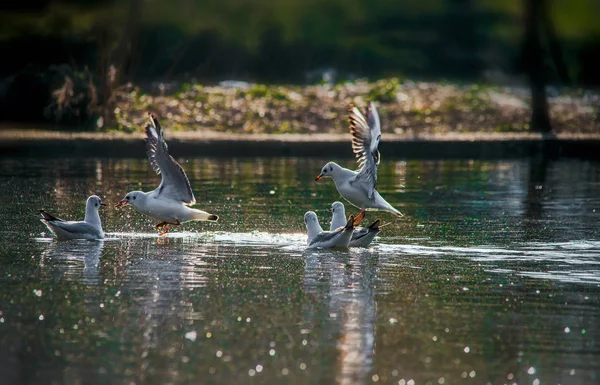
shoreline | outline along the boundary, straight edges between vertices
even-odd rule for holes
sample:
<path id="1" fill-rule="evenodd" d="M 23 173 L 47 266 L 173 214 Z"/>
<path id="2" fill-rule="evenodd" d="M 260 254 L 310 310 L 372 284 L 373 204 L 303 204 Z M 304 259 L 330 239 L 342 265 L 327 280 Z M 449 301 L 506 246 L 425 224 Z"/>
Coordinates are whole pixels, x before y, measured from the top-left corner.
<path id="1" fill-rule="evenodd" d="M 600 134 L 565 133 L 544 136 L 538 133 L 481 133 L 466 133 L 409 135 L 385 134 L 380 144 L 380 150 L 385 158 L 400 159 L 508 159 L 538 157 L 561 158 L 600 159 Z M 177 157 L 318 157 L 353 158 L 349 133 L 305 134 L 238 134 L 207 131 L 164 131 L 171 151 Z M 52 157 L 60 153 L 60 157 L 100 157 L 129 158 L 146 157 L 144 135 L 138 132 L 131 133 L 66 132 L 46 130 L 22 130 L 4 129 L 0 128 L 0 157 Z"/>

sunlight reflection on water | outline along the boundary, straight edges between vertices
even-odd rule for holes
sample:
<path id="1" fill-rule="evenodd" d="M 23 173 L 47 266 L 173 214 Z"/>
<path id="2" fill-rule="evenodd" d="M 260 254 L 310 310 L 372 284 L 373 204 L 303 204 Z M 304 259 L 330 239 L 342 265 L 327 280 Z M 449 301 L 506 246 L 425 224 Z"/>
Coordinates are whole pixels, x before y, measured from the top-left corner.
<path id="1" fill-rule="evenodd" d="M 322 161 L 301 159 L 220 160 L 196 159 L 187 163 L 200 206 L 222 216 L 218 224 L 194 223 L 173 228 L 167 237 L 157 237 L 152 221 L 131 210 L 104 210 L 101 214 L 107 237 L 104 241 L 57 242 L 48 237 L 34 213 L 41 205 L 68 219 L 81 217 L 83 196 L 93 191 L 113 200 L 141 180 L 141 189 L 156 185 L 156 177 L 142 160 L 95 160 L 91 162 L 13 162 L 0 164 L 0 181 L 7 187 L 0 192 L 0 219 L 13 225 L 0 229 L 4 247 L 0 252 L 0 345 L 0 375 L 10 383 L 95 383 L 152 382 L 161 383 L 329 383 L 441 383 L 449 384 L 471 381 L 578 384 L 598 382 L 600 362 L 600 245 L 595 208 L 600 206 L 597 178 L 600 165 L 583 162 L 557 162 L 548 166 L 542 189 L 528 189 L 531 171 L 528 162 L 390 161 L 380 171 L 380 191 L 400 206 L 406 217 L 386 226 L 370 248 L 343 251 L 306 250 L 302 214 L 314 208 L 325 226 L 331 201 L 339 199 L 331 183 L 310 184 Z M 385 213 L 368 213 L 368 217 L 392 221 Z M 9 167 L 21 167 L 18 176 L 8 173 Z M 15 201 L 12 191 L 22 192 Z"/>

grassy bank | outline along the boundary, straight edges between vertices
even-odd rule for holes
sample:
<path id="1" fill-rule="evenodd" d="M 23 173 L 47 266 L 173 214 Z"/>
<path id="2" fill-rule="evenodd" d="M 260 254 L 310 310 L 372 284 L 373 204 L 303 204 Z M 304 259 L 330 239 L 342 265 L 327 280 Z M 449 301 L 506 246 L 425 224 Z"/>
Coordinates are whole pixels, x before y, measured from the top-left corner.
<path id="1" fill-rule="evenodd" d="M 350 102 L 362 107 L 371 99 L 378 103 L 384 132 L 411 136 L 462 133 L 529 133 L 529 94 L 526 88 L 401 81 L 395 77 L 374 82 L 360 81 L 329 85 L 294 86 L 251 84 L 238 82 L 216 86 L 203 86 L 199 84 L 186 84 L 171 86 L 171 92 L 144 93 L 132 85 L 118 92 L 115 111 L 117 128 L 124 131 L 140 131 L 146 121 L 145 111 L 151 110 L 167 121 L 172 131 L 206 131 L 228 133 L 296 134 L 337 133 L 347 132 L 347 107 Z M 549 89 L 549 100 L 554 133 L 584 134 L 600 132 L 600 97 L 598 93 L 580 90 L 560 91 Z"/>

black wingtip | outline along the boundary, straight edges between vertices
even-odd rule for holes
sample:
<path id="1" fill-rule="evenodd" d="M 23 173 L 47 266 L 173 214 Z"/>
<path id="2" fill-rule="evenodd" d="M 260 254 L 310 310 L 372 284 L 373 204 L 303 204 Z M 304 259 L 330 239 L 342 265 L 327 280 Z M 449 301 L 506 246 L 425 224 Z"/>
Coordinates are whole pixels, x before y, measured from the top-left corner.
<path id="1" fill-rule="evenodd" d="M 368 228 L 368 229 L 373 230 L 379 231 L 380 230 L 379 226 L 380 222 L 380 219 L 376 219 Z"/>
<path id="2" fill-rule="evenodd" d="M 41 210 L 38 210 L 41 215 L 42 219 L 48 221 L 53 221 L 58 219 L 52 215 L 44 210 L 43 209 L 39 209 Z"/>
<path id="3" fill-rule="evenodd" d="M 350 215 L 346 224 L 344 228 L 346 229 L 344 230 L 353 230 L 355 226 L 354 225 L 355 219 L 353 215 Z"/>
<path id="4" fill-rule="evenodd" d="M 153 112 L 148 111 L 147 113 L 150 120 L 151 124 L 157 132 L 158 133 L 160 134 L 161 130 L 161 127 L 158 119 L 155 114 L 151 113 Z"/>
<path id="5" fill-rule="evenodd" d="M 217 215 L 211 214 L 208 218 L 208 220 L 213 221 L 218 221 L 219 217 Z"/>

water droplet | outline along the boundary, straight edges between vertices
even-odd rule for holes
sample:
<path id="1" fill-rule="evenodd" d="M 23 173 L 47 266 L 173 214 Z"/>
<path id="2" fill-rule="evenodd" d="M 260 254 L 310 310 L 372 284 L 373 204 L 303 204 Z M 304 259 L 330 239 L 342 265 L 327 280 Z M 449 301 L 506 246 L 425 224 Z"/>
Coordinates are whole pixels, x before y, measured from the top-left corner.
<path id="1" fill-rule="evenodd" d="M 33 292 L 37 297 L 41 297 L 43 295 L 43 291 L 40 289 L 34 289 Z"/>
<path id="2" fill-rule="evenodd" d="M 221 350 L 218 350 L 216 353 L 216 357 L 218 357 L 218 358 L 222 357 L 222 353 L 223 354 Z"/>
<path id="3" fill-rule="evenodd" d="M 467 346 L 463 349 L 465 353 L 469 353 L 470 351 L 470 347 Z"/>
<path id="4" fill-rule="evenodd" d="M 470 377 L 473 378 L 476 376 L 476 371 L 471 371 L 469 374 Z"/>
<path id="5" fill-rule="evenodd" d="M 42 321 L 44 320 L 44 316 L 42 313 L 39 317 L 39 320 Z"/>
<path id="6" fill-rule="evenodd" d="M 394 324 L 398 322 L 398 320 L 394 318 L 390 318 L 389 321 L 390 324 Z"/>
<path id="7" fill-rule="evenodd" d="M 248 375 L 250 376 L 254 376 L 256 373 L 257 372 L 253 369 L 251 369 L 248 371 Z"/>
<path id="8" fill-rule="evenodd" d="M 438 380 L 439 385 L 440 384 L 444 384 L 445 383 L 445 379 L 444 377 L 440 377 Z"/>
<path id="9" fill-rule="evenodd" d="M 372 381 L 375 382 L 377 382 L 379 380 L 379 376 L 376 374 L 375 373 L 372 377 Z"/>
<path id="10" fill-rule="evenodd" d="M 269 354 L 270 356 L 274 356 L 276 353 L 277 352 L 273 349 L 270 349 Z"/>
<path id="11" fill-rule="evenodd" d="M 287 376 L 289 374 L 289 370 L 287 368 L 283 368 L 281 371 L 281 374 L 285 376 Z"/>
<path id="12" fill-rule="evenodd" d="M 535 374 L 536 371 L 534 367 L 530 367 L 527 371 L 527 373 L 531 375 Z"/>
<path id="13" fill-rule="evenodd" d="M 195 331 L 190 331 L 185 334 L 185 338 L 193 342 L 196 340 L 197 336 L 197 332 Z"/>
<path id="14" fill-rule="evenodd" d="M 305 363 L 301 363 L 299 366 L 299 367 L 301 370 L 305 370 L 307 366 L 306 365 Z"/>
<path id="15" fill-rule="evenodd" d="M 571 331 L 569 327 L 567 327 L 569 326 L 565 327 L 564 332 L 566 333 L 570 333 L 570 331 Z"/>
<path id="16" fill-rule="evenodd" d="M 575 369 L 571 369 L 569 373 L 571 376 L 575 375 L 576 372 Z"/>
<path id="17" fill-rule="evenodd" d="M 437 336 L 433 336 L 432 339 L 433 341 L 437 341 L 438 339 L 438 337 Z"/>
<path id="18" fill-rule="evenodd" d="M 256 372 L 258 372 L 258 373 L 262 372 L 263 368 L 263 366 L 259 364 L 259 365 L 256 366 Z"/>
<path id="19" fill-rule="evenodd" d="M 536 378 L 536 379 L 533 380 L 532 385 L 538 385 L 540 384 L 540 380 Z"/>

